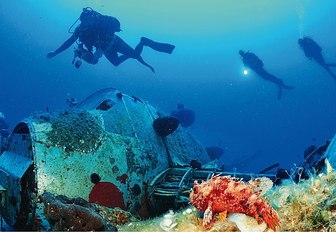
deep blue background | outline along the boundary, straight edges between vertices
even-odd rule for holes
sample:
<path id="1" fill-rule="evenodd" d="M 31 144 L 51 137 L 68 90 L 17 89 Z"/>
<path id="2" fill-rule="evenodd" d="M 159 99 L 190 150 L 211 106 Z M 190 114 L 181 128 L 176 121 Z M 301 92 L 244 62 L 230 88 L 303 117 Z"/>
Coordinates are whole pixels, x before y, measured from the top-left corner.
<path id="1" fill-rule="evenodd" d="M 108 87 L 114 87 L 128 94 L 138 96 L 168 114 L 179 102 L 196 111 L 196 123 L 189 129 L 205 146 L 220 145 L 226 150 L 222 161 L 229 167 L 235 166 L 240 171 L 257 171 L 275 162 L 280 162 L 283 167 L 289 168 L 302 161 L 304 148 L 311 144 L 320 145 L 334 136 L 336 125 L 336 83 L 326 72 L 313 62 L 306 59 L 297 44 L 297 39 L 305 34 L 312 37 L 322 46 L 326 61 L 336 61 L 336 14 L 336 0 L 317 1 L 309 0 L 261 0 L 257 1 L 243 0 L 172 0 L 168 1 L 158 0 L 83 1 L 59 0 L 0 0 L 0 76 L 1 80 L 0 109 L 6 116 L 12 128 L 22 119 L 37 111 L 65 109 L 67 97 L 75 97 L 80 100 L 97 90 Z M 156 74 L 135 61 L 130 60 L 117 67 L 112 66 L 104 57 L 96 66 L 85 64 L 78 70 L 71 65 L 73 54 L 72 48 L 50 60 L 46 59 L 46 53 L 55 49 L 70 36 L 68 29 L 87 5 L 102 13 L 115 16 L 121 21 L 123 31 L 117 34 L 132 46 L 137 44 L 141 36 L 175 44 L 176 48 L 172 56 L 147 49 L 143 52 L 144 59 L 156 68 Z M 289 85 L 295 86 L 294 90 L 284 91 L 282 100 L 277 101 L 277 87 L 252 73 L 246 76 L 241 75 L 243 67 L 238 53 L 240 49 L 253 51 L 262 59 L 268 71 L 281 78 Z"/>

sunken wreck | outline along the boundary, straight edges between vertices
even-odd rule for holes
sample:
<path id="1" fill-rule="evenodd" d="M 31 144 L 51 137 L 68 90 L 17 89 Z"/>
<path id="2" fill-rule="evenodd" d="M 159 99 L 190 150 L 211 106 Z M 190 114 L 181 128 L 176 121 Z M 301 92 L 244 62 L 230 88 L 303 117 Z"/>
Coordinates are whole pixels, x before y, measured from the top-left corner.
<path id="1" fill-rule="evenodd" d="M 43 193 L 50 193 L 56 196 L 62 195 L 70 198 L 79 198 L 107 206 L 116 207 L 139 214 L 147 215 L 149 183 L 160 175 L 165 175 L 171 167 L 188 165 L 193 159 L 203 164 L 210 162 L 205 150 L 197 140 L 183 129 L 179 128 L 171 135 L 164 137 L 158 135 L 153 128 L 153 123 L 161 114 L 153 107 L 146 102 L 136 97 L 124 94 L 112 88 L 107 88 L 96 92 L 71 109 L 59 112 L 49 112 L 36 114 L 19 122 L 10 135 L 8 139 L 7 147 L 0 157 L 1 211 L 2 216 L 9 225 L 19 229 L 25 229 L 44 218 L 42 197 Z M 103 186 L 98 188 L 97 183 Z"/>
<path id="2" fill-rule="evenodd" d="M 166 116 L 142 99 L 122 93 L 114 88 L 107 88 L 94 93 L 81 102 L 66 110 L 54 112 L 37 113 L 20 121 L 15 127 L 12 132 L 1 138 L 0 177 L 1 216 L 9 227 L 19 230 L 70 230 L 74 231 L 117 230 L 117 226 L 130 222 L 163 214 L 171 209 L 180 209 L 190 203 L 190 194 L 196 181 L 210 181 L 215 176 L 229 176 L 245 181 L 261 177 L 274 181 L 275 174 L 250 174 L 226 172 L 218 167 L 216 160 L 211 159 L 203 146 L 186 130 L 178 125 L 177 119 Z M 170 230 L 176 226 L 171 213 L 164 220 L 154 226 L 154 231 L 159 226 L 164 230 Z M 336 140 L 334 137 L 325 155 L 334 167 L 335 163 Z M 200 215 L 189 206 L 188 221 L 191 222 Z M 142 226 L 133 223 L 131 227 L 118 228 L 122 231 L 127 229 L 137 230 Z M 226 195 L 226 190 L 222 188 L 218 199 Z M 188 224 L 185 229 L 193 227 L 198 230 L 201 226 Z M 270 225 L 279 226 L 280 222 L 275 221 Z M 217 178 L 228 183 L 232 180 Z M 242 184 L 242 188 L 251 189 Z M 144 230 L 151 228 L 145 225 Z M 201 190 L 207 192 L 207 187 Z"/>

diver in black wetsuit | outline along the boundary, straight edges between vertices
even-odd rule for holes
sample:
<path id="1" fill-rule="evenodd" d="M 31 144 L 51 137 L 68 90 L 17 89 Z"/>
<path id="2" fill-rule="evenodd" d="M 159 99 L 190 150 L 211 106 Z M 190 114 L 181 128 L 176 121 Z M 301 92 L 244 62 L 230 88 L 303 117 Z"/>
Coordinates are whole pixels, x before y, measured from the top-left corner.
<path id="1" fill-rule="evenodd" d="M 309 37 L 305 37 L 298 39 L 298 43 L 303 50 L 305 54 L 305 56 L 311 60 L 312 58 L 329 73 L 333 78 L 336 82 L 336 75 L 331 71 L 329 67 L 335 67 L 336 65 L 335 63 L 326 63 L 323 56 L 322 55 L 322 49 L 314 40 Z"/>
<path id="2" fill-rule="evenodd" d="M 269 73 L 264 69 L 264 65 L 261 59 L 257 57 L 254 53 L 250 52 L 245 52 L 241 50 L 239 52 L 243 60 L 244 65 L 253 70 L 261 77 L 266 80 L 270 81 L 274 83 L 278 86 L 279 90 L 278 95 L 278 100 L 281 99 L 282 93 L 282 88 L 287 89 L 293 89 L 294 87 L 283 84 L 285 83 L 281 80 L 283 79 L 278 78 L 273 75 Z"/>
<path id="3" fill-rule="evenodd" d="M 126 60 L 130 58 L 136 59 L 141 63 L 149 68 L 154 72 L 154 68 L 144 61 L 141 55 L 144 46 L 147 46 L 157 51 L 171 54 L 176 46 L 169 44 L 156 42 L 145 37 L 141 37 L 139 44 L 134 49 L 128 45 L 125 41 L 115 34 L 117 32 L 121 32 L 119 20 L 111 16 L 103 15 L 95 11 L 89 7 L 85 7 L 78 20 L 81 22 L 76 28 L 71 37 L 69 38 L 57 49 L 48 53 L 46 58 L 52 58 L 64 51 L 77 41 L 79 42 L 78 47 L 75 51 L 73 63 L 77 69 L 80 67 L 81 63 L 74 62 L 77 57 L 85 61 L 90 64 L 97 64 L 103 54 L 114 66 L 117 66 Z"/>

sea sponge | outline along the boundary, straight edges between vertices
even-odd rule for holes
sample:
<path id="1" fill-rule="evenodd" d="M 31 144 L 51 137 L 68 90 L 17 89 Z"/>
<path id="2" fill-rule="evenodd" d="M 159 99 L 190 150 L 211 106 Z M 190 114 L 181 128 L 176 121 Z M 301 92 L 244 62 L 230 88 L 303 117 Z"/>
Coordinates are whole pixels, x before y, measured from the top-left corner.
<path id="1" fill-rule="evenodd" d="M 92 231 L 111 230 L 115 231 L 116 228 L 112 226 L 107 224 L 105 220 L 92 208 L 88 207 L 90 206 L 84 199 L 78 201 L 78 199 L 71 199 L 64 196 L 56 196 L 50 193 L 46 192 L 41 195 L 41 200 L 44 204 L 44 215 L 46 219 L 47 219 L 53 230 L 60 231 Z M 82 206 L 74 203 L 76 202 L 80 202 L 80 204 L 84 203 L 87 207 Z"/>

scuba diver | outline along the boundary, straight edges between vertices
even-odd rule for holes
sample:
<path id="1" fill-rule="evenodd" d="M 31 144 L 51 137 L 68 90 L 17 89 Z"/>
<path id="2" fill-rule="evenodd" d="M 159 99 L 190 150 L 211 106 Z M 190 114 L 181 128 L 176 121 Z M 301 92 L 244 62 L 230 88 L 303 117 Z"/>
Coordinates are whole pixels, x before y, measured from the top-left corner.
<path id="1" fill-rule="evenodd" d="M 185 104 L 177 104 L 177 110 L 172 111 L 170 116 L 172 116 L 178 119 L 180 123 L 181 126 L 184 127 L 184 128 L 189 127 L 194 124 L 195 118 L 195 113 L 193 110 L 185 108 L 184 105 Z"/>
<path id="2" fill-rule="evenodd" d="M 305 37 L 298 39 L 298 43 L 303 50 L 305 54 L 305 56 L 311 60 L 312 58 L 329 73 L 336 82 L 336 75 L 332 72 L 331 71 L 329 67 L 335 67 L 336 65 L 335 63 L 326 63 L 323 56 L 322 55 L 322 49 L 314 40 L 309 37 Z"/>
<path id="3" fill-rule="evenodd" d="M 70 28 L 69 33 L 74 24 L 80 19 L 80 24 L 76 28 L 71 37 L 64 42 L 57 50 L 47 53 L 47 58 L 52 58 L 69 48 L 74 43 L 78 40 L 78 47 L 75 49 L 73 63 L 77 69 L 79 68 L 82 60 L 90 64 L 96 64 L 103 54 L 114 66 L 117 66 L 126 60 L 130 58 L 136 59 L 141 63 L 149 68 L 154 72 L 154 68 L 144 61 L 141 55 L 144 46 L 147 46 L 157 51 L 171 54 L 176 46 L 169 44 L 156 42 L 147 38 L 142 37 L 135 49 L 131 47 L 117 35 L 115 35 L 115 32 L 120 32 L 120 22 L 115 17 L 103 15 L 95 11 L 89 7 L 85 7 L 80 16 Z M 80 59 L 76 61 L 77 57 Z"/>
<path id="4" fill-rule="evenodd" d="M 285 83 L 281 80 L 283 79 L 278 78 L 273 75 L 269 73 L 264 69 L 264 65 L 261 59 L 251 52 L 245 52 L 241 50 L 240 49 L 239 53 L 243 60 L 244 65 L 253 70 L 261 77 L 266 80 L 270 81 L 274 83 L 278 86 L 279 90 L 278 95 L 278 100 L 280 100 L 282 96 L 282 88 L 287 89 L 293 89 L 294 87 L 283 84 Z"/>

